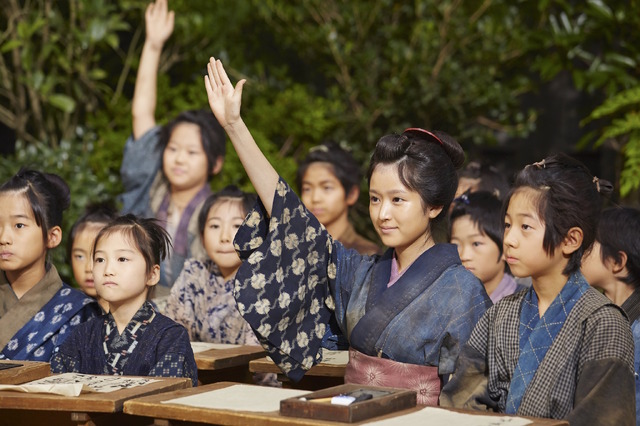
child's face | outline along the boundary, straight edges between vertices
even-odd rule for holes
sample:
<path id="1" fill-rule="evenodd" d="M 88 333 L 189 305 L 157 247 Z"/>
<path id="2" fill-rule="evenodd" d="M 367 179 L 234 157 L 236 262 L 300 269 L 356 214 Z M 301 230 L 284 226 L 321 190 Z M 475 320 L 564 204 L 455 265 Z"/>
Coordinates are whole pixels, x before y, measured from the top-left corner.
<path id="1" fill-rule="evenodd" d="M 96 290 L 99 296 L 108 302 L 112 308 L 128 304 L 141 306 L 146 299 L 148 288 L 156 284 L 159 278 L 159 265 L 149 277 L 147 274 L 147 265 L 141 252 L 120 232 L 114 232 L 99 239 L 94 256 L 93 275 Z"/>
<path id="2" fill-rule="evenodd" d="M 413 254 L 417 255 L 434 243 L 430 234 L 429 225 L 430 220 L 442 210 L 429 208 L 425 210 L 419 193 L 408 188 L 401 182 L 396 165 L 379 164 L 375 167 L 370 180 L 370 196 L 369 211 L 372 222 L 383 244 L 410 255 Z"/>
<path id="3" fill-rule="evenodd" d="M 105 226 L 101 223 L 86 223 L 80 231 L 76 233 L 72 244 L 71 259 L 71 264 L 75 280 L 83 291 L 88 295 L 92 297 L 96 297 L 96 293 L 92 271 L 93 267 L 93 261 L 91 252 L 95 238 L 100 230 Z"/>
<path id="4" fill-rule="evenodd" d="M 342 185 L 333 173 L 331 165 L 327 163 L 319 162 L 314 162 L 309 165 L 302 179 L 301 192 L 301 199 L 304 204 L 318 220 L 321 223 L 327 227 L 341 219 L 347 220 L 348 208 L 356 200 L 347 200 L 347 195 Z"/>
<path id="5" fill-rule="evenodd" d="M 452 224 L 451 237 L 451 243 L 456 244 L 460 258 L 464 267 L 470 271 L 484 283 L 488 283 L 502 278 L 504 270 L 504 261 L 501 256 L 499 248 L 494 241 L 485 234 L 481 232 L 477 225 L 472 221 L 469 215 L 465 215 L 455 219 Z"/>
<path id="6" fill-rule="evenodd" d="M 184 122 L 176 125 L 173 129 L 168 143 L 163 154 L 163 171 L 173 190 L 182 190 L 202 187 L 208 180 L 209 173 L 207 157 L 202 145 L 201 135 L 199 126 L 193 123 Z"/>
<path id="7" fill-rule="evenodd" d="M 544 276 L 559 276 L 567 263 L 567 259 L 563 257 L 561 250 L 555 250 L 551 256 L 546 253 L 543 246 L 543 242 L 545 231 L 545 224 L 538 215 L 536 202 L 537 191 L 530 188 L 520 188 L 510 199 L 505 218 L 505 230 L 503 242 L 503 253 L 513 275 L 517 277 L 525 277 L 530 276 L 534 279 Z"/>
<path id="8" fill-rule="evenodd" d="M 37 225 L 33 211 L 25 196 L 17 193 L 7 192 L 0 194 L 0 269 L 6 272 L 8 280 L 13 281 L 10 277 L 19 275 L 37 265 L 44 266 L 47 248 L 43 239 L 42 229 Z"/>
<path id="9" fill-rule="evenodd" d="M 245 217 L 245 213 L 240 200 L 222 200 L 212 206 L 207 216 L 207 220 L 205 224 L 203 239 L 206 252 L 218 267 L 224 278 L 227 279 L 236 272 L 240 265 L 241 261 L 236 252 L 233 245 L 233 240 Z"/>
<path id="10" fill-rule="evenodd" d="M 603 263 L 601 255 L 601 246 L 599 242 L 595 241 L 593 245 L 592 250 L 583 257 L 581 267 L 581 271 L 588 283 L 593 286 L 599 288 L 605 288 L 608 283 L 615 282 L 617 281 L 612 271 L 605 262 Z"/>

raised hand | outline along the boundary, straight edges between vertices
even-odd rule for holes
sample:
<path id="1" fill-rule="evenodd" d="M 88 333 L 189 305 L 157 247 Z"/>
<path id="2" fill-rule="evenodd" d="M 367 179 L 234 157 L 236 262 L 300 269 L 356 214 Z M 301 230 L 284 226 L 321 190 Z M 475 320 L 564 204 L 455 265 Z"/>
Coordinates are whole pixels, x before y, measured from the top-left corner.
<path id="1" fill-rule="evenodd" d="M 150 43 L 155 47 L 161 49 L 165 42 L 172 34 L 174 27 L 174 12 L 168 10 L 167 0 L 158 0 L 154 3 L 150 3 L 147 7 L 145 14 L 146 34 L 146 39 L 145 41 Z"/>
<path id="2" fill-rule="evenodd" d="M 207 65 L 208 75 L 204 77 L 206 89 L 210 107 L 220 125 L 225 128 L 241 120 L 240 115 L 242 91 L 245 80 L 243 79 L 239 81 L 234 88 L 220 60 L 216 60 L 212 57 Z"/>

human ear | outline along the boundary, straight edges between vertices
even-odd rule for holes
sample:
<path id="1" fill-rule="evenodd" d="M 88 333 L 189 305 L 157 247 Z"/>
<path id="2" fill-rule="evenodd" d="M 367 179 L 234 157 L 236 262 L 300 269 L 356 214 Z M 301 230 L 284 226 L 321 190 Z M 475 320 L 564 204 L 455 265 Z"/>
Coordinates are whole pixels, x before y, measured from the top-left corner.
<path id="1" fill-rule="evenodd" d="M 583 238 L 583 232 L 581 228 L 577 227 L 572 227 L 567 233 L 562 243 L 562 253 L 566 255 L 570 255 L 580 248 L 582 244 Z"/>
<path id="2" fill-rule="evenodd" d="M 211 173 L 213 175 L 217 175 L 222 169 L 224 161 L 224 157 L 222 156 L 218 156 L 215 161 L 212 168 Z"/>
<path id="3" fill-rule="evenodd" d="M 146 285 L 149 287 L 152 287 L 159 283 L 160 277 L 160 267 L 157 263 L 156 265 L 154 265 L 151 271 L 148 276 Z"/>
<path id="4" fill-rule="evenodd" d="M 628 258 L 624 251 L 618 251 L 619 261 L 614 258 L 610 259 L 613 274 L 615 275 L 623 273 L 623 277 L 627 275 L 626 270 L 626 265 Z"/>
<path id="5" fill-rule="evenodd" d="M 427 209 L 427 213 L 429 217 L 429 219 L 433 219 L 437 217 L 442 211 L 443 210 L 443 206 L 437 206 L 435 207 L 430 207 Z"/>
<path id="6" fill-rule="evenodd" d="M 60 227 L 58 226 L 53 226 L 48 232 L 48 237 L 46 245 L 48 249 L 52 249 L 56 247 L 60 244 L 62 236 L 62 231 Z"/>
<path id="7" fill-rule="evenodd" d="M 352 206 L 357 202 L 360 192 L 360 191 L 357 185 L 354 185 L 349 191 L 346 197 L 346 202 L 348 206 Z"/>

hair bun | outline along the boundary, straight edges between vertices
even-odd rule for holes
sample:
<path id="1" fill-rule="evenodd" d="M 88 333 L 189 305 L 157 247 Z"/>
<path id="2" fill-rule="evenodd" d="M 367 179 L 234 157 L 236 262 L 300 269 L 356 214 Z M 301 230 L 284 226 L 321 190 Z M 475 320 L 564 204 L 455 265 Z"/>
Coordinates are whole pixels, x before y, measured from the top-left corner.
<path id="1" fill-rule="evenodd" d="M 445 132 L 441 131 L 435 130 L 433 132 L 442 142 L 443 148 L 451 160 L 455 168 L 457 169 L 461 168 L 465 161 L 465 154 L 463 149 L 456 139 Z"/>
<path id="2" fill-rule="evenodd" d="M 45 179 L 48 183 L 51 191 L 57 200 L 62 211 L 70 207 L 70 189 L 66 182 L 59 176 L 55 174 L 43 172 L 42 174 Z"/>

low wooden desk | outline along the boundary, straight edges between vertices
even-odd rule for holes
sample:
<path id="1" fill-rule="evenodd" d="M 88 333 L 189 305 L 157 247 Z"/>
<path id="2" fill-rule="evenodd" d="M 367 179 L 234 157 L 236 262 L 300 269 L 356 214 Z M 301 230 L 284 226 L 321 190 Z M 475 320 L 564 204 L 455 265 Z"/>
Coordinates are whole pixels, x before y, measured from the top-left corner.
<path id="1" fill-rule="evenodd" d="M 158 381 L 137 387 L 105 393 L 84 393 L 75 397 L 48 394 L 26 393 L 11 391 L 0 391 L 0 425 L 112 425 L 117 424 L 118 426 L 148 424 L 148 419 L 127 416 L 122 413 L 124 402 L 129 399 L 148 395 L 191 387 L 191 378 L 174 378 L 150 377 Z"/>
<path id="2" fill-rule="evenodd" d="M 283 387 L 310 390 L 317 390 L 344 384 L 344 377 L 346 364 L 334 364 L 320 363 L 312 367 L 299 382 L 292 382 L 286 377 L 270 358 L 265 357 L 253 360 L 249 364 L 249 371 L 263 373 L 277 373 L 279 381 L 283 382 Z"/>
<path id="3" fill-rule="evenodd" d="M 0 360 L 0 364 L 21 364 L 21 366 L 0 370 L 0 384 L 11 385 L 20 384 L 43 378 L 50 375 L 50 363 L 45 362 L 10 360 Z"/>
<path id="4" fill-rule="evenodd" d="M 278 411 L 266 412 L 256 412 L 216 409 L 190 406 L 163 402 L 173 399 L 224 388 L 237 384 L 228 382 L 221 382 L 190 389 L 186 389 L 129 400 L 124 403 L 124 412 L 136 416 L 145 416 L 155 419 L 153 424 L 158 426 L 191 425 L 243 425 L 262 426 L 285 425 L 302 425 L 306 426 L 315 425 L 347 425 L 347 423 L 281 416 Z M 369 419 L 365 422 L 349 423 L 355 425 L 361 425 L 373 421 L 396 417 L 417 411 L 424 407 L 417 407 Z M 568 422 L 549 419 L 532 419 L 532 426 L 568 426 Z M 459 410 L 452 410 L 472 414 L 491 415 L 491 414 Z M 274 388 L 265 388 L 263 392 L 268 392 Z M 430 426 L 450 426 L 433 424 Z"/>
<path id="5" fill-rule="evenodd" d="M 229 349 L 212 349 L 196 353 L 194 355 L 198 369 L 198 376 L 200 383 L 206 384 L 221 381 L 232 381 L 237 382 L 252 383 L 252 376 L 249 372 L 248 366 L 250 361 L 264 356 L 266 352 L 261 346 L 244 345 L 240 346 L 230 345 Z"/>

